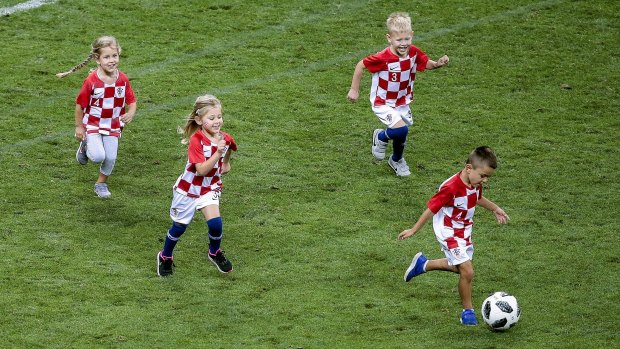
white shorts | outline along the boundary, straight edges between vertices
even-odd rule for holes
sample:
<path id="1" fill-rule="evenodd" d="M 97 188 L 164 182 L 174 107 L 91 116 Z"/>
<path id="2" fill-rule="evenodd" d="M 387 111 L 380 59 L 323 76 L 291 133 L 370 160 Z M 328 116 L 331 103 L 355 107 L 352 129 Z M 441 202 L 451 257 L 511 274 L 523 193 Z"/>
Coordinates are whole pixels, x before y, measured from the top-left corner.
<path id="1" fill-rule="evenodd" d="M 173 189 L 173 198 L 170 209 L 170 217 L 175 222 L 187 225 L 190 223 L 196 211 L 201 209 L 209 205 L 219 205 L 219 201 L 221 193 L 220 191 L 212 191 L 198 198 L 192 198 L 180 193 Z"/>
<path id="2" fill-rule="evenodd" d="M 403 120 L 410 127 L 413 123 L 412 114 L 409 105 L 404 105 L 396 107 L 392 107 L 385 105 L 382 106 L 372 107 L 373 112 L 374 112 L 381 122 L 389 128 L 393 126 L 401 120 Z"/>
<path id="3" fill-rule="evenodd" d="M 447 244 L 443 241 L 438 240 L 441 246 L 441 249 L 444 253 L 448 261 L 448 264 L 454 266 L 464 263 L 464 262 L 473 260 L 474 249 L 473 245 L 466 246 L 465 241 L 461 239 L 455 238 L 458 243 L 457 247 L 448 250 Z"/>

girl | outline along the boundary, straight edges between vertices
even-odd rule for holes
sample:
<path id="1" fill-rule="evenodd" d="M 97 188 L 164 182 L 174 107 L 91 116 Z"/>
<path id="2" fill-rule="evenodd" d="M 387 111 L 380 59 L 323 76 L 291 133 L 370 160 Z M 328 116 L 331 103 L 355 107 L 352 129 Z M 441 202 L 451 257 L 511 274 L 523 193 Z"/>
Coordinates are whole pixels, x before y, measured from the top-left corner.
<path id="1" fill-rule="evenodd" d="M 163 248 L 157 255 L 157 275 L 162 276 L 167 276 L 173 273 L 173 249 L 191 221 L 196 210 L 202 211 L 208 228 L 209 247 L 208 258 L 217 268 L 220 272 L 225 273 L 233 271 L 232 264 L 225 256 L 220 246 L 222 235 L 222 221 L 219 210 L 219 203 L 222 187 L 221 176 L 231 170 L 230 161 L 231 151 L 237 151 L 237 145 L 231 136 L 221 131 L 223 123 L 221 102 L 215 97 L 208 94 L 197 98 L 192 112 L 189 116 L 184 129 L 184 138 L 183 143 L 187 144 L 189 138 L 188 160 L 184 171 L 173 186 L 173 198 L 170 210 L 170 216 L 173 222 L 167 233 Z"/>
<path id="2" fill-rule="evenodd" d="M 119 139 L 124 125 L 132 121 L 136 111 L 136 99 L 128 79 L 126 75 L 117 69 L 121 52 L 121 48 L 116 39 L 110 36 L 104 36 L 95 40 L 92 44 L 89 56 L 82 62 L 67 72 L 56 74 L 58 78 L 63 78 L 84 67 L 94 58 L 98 67 L 90 73 L 84 82 L 76 99 L 75 116 L 75 137 L 80 143 L 76 155 L 77 162 L 84 165 L 90 160 L 100 165 L 100 171 L 94 189 L 99 198 L 109 198 L 111 194 L 107 185 L 107 180 L 113 170 L 117 156 Z"/>

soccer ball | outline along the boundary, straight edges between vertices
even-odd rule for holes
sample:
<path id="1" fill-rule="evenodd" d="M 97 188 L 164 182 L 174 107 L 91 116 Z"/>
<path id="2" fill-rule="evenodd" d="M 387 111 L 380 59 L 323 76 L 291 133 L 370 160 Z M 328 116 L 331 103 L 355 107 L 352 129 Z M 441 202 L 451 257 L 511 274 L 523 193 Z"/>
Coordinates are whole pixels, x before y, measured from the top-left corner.
<path id="1" fill-rule="evenodd" d="M 515 297 L 505 292 L 496 292 L 483 301 L 481 313 L 484 321 L 492 330 L 503 331 L 513 327 L 519 320 L 521 311 L 519 306 Z"/>

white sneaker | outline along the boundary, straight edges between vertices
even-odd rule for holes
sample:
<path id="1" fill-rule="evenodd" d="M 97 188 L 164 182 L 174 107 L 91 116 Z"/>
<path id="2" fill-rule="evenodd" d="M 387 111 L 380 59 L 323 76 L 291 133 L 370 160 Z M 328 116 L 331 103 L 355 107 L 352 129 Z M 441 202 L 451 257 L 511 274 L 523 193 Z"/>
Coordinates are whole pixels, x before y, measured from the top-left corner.
<path id="1" fill-rule="evenodd" d="M 409 176 L 411 173 L 409 168 L 404 158 L 402 158 L 397 162 L 393 161 L 392 157 L 390 156 L 388 163 L 393 170 L 395 171 L 397 176 Z"/>
<path id="2" fill-rule="evenodd" d="M 386 154 L 386 150 L 388 143 L 382 141 L 378 139 L 378 134 L 383 130 L 381 129 L 375 129 L 373 133 L 373 138 L 371 150 L 373 155 L 375 159 L 380 160 L 384 160 Z"/>
<path id="3" fill-rule="evenodd" d="M 86 141 L 81 141 L 76 153 L 76 159 L 80 165 L 86 165 L 88 161 L 88 158 L 86 152 L 86 145 L 87 145 Z"/>
<path id="4" fill-rule="evenodd" d="M 112 194 L 111 193 L 108 188 L 107 183 L 96 183 L 94 189 L 95 192 L 99 198 L 110 198 Z"/>

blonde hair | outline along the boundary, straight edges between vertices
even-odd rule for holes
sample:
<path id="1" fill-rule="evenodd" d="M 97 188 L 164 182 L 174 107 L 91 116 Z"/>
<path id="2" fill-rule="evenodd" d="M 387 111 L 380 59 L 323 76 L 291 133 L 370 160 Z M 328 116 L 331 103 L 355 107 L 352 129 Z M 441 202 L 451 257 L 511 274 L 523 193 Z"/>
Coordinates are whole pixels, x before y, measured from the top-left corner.
<path id="1" fill-rule="evenodd" d="M 91 46 L 91 50 L 88 56 L 85 60 L 68 71 L 56 74 L 57 78 L 63 78 L 81 69 L 88 64 L 91 60 L 99 57 L 102 48 L 109 47 L 116 48 L 120 56 L 121 48 L 118 42 L 115 37 L 109 36 L 103 36 L 98 38 L 93 42 Z"/>
<path id="2" fill-rule="evenodd" d="M 386 22 L 388 32 L 411 32 L 412 30 L 411 19 L 408 13 L 402 12 L 396 12 L 391 14 L 390 14 Z"/>
<path id="3" fill-rule="evenodd" d="M 221 104 L 220 100 L 216 97 L 209 94 L 197 97 L 193 107 L 193 111 L 189 114 L 186 120 L 186 123 L 183 128 L 179 130 L 183 135 L 182 144 L 188 144 L 191 137 L 194 133 L 201 129 L 201 125 L 197 124 L 197 120 L 203 116 L 210 110 L 217 107 L 221 108 Z"/>

